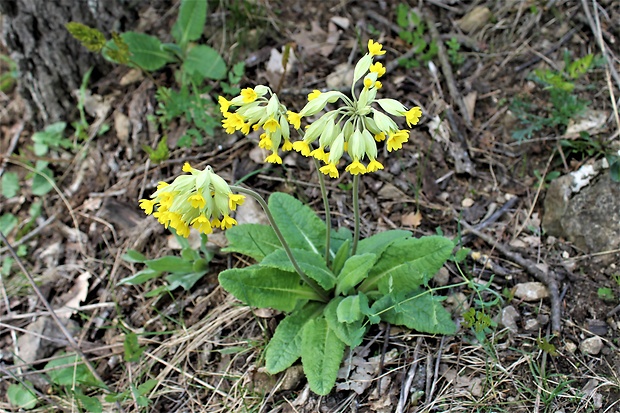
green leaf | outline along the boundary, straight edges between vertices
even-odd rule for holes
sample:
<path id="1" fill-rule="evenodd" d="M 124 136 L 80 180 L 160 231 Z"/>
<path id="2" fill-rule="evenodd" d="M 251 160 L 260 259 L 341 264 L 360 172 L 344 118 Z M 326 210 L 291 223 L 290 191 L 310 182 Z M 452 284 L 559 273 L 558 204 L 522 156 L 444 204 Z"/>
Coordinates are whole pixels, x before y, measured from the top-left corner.
<path id="1" fill-rule="evenodd" d="M 128 262 L 137 263 L 143 263 L 149 259 L 144 255 L 135 250 L 131 249 L 129 249 L 125 254 L 121 256 L 122 259 Z"/>
<path id="2" fill-rule="evenodd" d="M 138 386 L 138 390 L 139 394 L 144 395 L 152 390 L 156 387 L 159 382 L 159 380 L 155 379 L 150 379 Z"/>
<path id="3" fill-rule="evenodd" d="M 319 315 L 323 306 L 319 303 L 310 302 L 300 309 L 292 313 L 280 322 L 265 350 L 265 367 L 270 374 L 275 374 L 284 370 L 292 365 L 301 356 L 302 334 L 303 328 L 307 322 Z"/>
<path id="4" fill-rule="evenodd" d="M 316 215 L 312 209 L 290 195 L 277 192 L 270 196 L 269 201 L 269 208 L 285 239 L 291 248 L 303 249 L 320 254 L 324 253 L 326 228 L 325 223 Z"/>
<path id="5" fill-rule="evenodd" d="M 570 78 L 575 79 L 584 74 L 588 71 L 591 66 L 593 62 L 594 56 L 593 54 L 589 54 L 571 63 L 568 67 L 568 73 Z"/>
<path id="6" fill-rule="evenodd" d="M 52 382 L 61 386 L 71 386 L 75 384 L 98 385 L 99 384 L 92 374 L 79 358 L 77 355 L 69 355 L 55 359 L 47 363 L 44 368 L 47 372 Z"/>
<path id="7" fill-rule="evenodd" d="M 372 253 L 364 253 L 364 254 L 352 256 L 345 263 L 336 281 L 336 295 L 342 294 L 347 295 L 353 288 L 367 277 L 369 272 L 374 265 L 377 259 L 377 255 Z"/>
<path id="8" fill-rule="evenodd" d="M 394 242 L 384 253 L 372 269 L 368 277 L 360 286 L 359 290 L 366 293 L 376 289 L 385 295 L 393 291 L 404 293 L 411 292 L 427 282 L 444 264 L 450 258 L 454 245 L 450 239 L 440 236 L 425 236 L 427 237 L 405 239 Z"/>
<path id="9" fill-rule="evenodd" d="M 157 259 L 149 260 L 144 262 L 148 268 L 154 271 L 166 272 L 181 273 L 190 273 L 193 269 L 193 263 L 187 261 L 180 257 L 174 256 L 165 256 Z"/>
<path id="10" fill-rule="evenodd" d="M 125 361 L 130 362 L 135 362 L 139 361 L 141 356 L 145 349 L 139 345 L 138 338 L 137 334 L 131 332 L 126 335 L 123 343 L 124 351 L 124 357 Z"/>
<path id="11" fill-rule="evenodd" d="M 240 269 L 232 269 L 226 270 L 219 274 L 219 281 L 222 287 L 241 301 L 250 306 L 263 308 L 267 307 L 289 312 L 296 308 L 299 301 L 320 299 L 310 287 L 300 284 L 299 274 L 281 271 L 277 269 L 262 267 L 257 265 Z"/>
<path id="12" fill-rule="evenodd" d="M 32 179 L 32 183 L 31 190 L 32 194 L 38 196 L 42 196 L 50 192 L 53 188 L 53 173 L 51 169 L 46 166 L 48 162 L 41 161 L 37 161 L 35 168 L 37 172 Z"/>
<path id="13" fill-rule="evenodd" d="M 169 150 L 167 142 L 167 135 L 164 135 L 157 145 L 156 149 L 152 149 L 147 145 L 142 145 L 142 149 L 147 152 L 152 162 L 156 163 L 160 163 L 168 159 L 169 159 Z"/>
<path id="14" fill-rule="evenodd" d="M 16 216 L 10 213 L 6 213 L 0 216 L 0 232 L 2 232 L 6 236 L 17 226 L 18 222 L 18 220 Z"/>
<path id="15" fill-rule="evenodd" d="M 37 395 L 30 390 L 32 387 L 32 383 L 28 381 L 24 381 L 25 385 L 21 383 L 9 385 L 7 391 L 7 397 L 10 404 L 19 408 L 27 410 L 33 409 L 37 405 L 38 399 Z"/>
<path id="16" fill-rule="evenodd" d="M 218 80 L 226 78 L 227 70 L 226 63 L 216 50 L 208 46 L 202 45 L 198 45 L 191 49 L 183 63 L 183 69 L 191 76 L 197 73 L 203 78 Z"/>
<path id="17" fill-rule="evenodd" d="M 182 0 L 177 20 L 173 26 L 172 31 L 172 35 L 176 42 L 184 49 L 189 41 L 195 41 L 201 37 L 206 22 L 207 8 L 207 0 Z"/>
<path id="18" fill-rule="evenodd" d="M 340 273 L 346 261 L 350 256 L 351 250 L 351 240 L 345 240 L 341 245 L 338 250 L 332 263 L 333 273 L 339 276 Z"/>
<path id="19" fill-rule="evenodd" d="M 131 276 L 124 278 L 119 281 L 117 285 L 122 285 L 126 284 L 131 285 L 136 285 L 141 284 L 151 279 L 159 277 L 162 273 L 161 271 L 157 271 L 147 268 L 142 270 Z"/>
<path id="20" fill-rule="evenodd" d="M 363 323 L 363 319 L 356 322 L 348 323 L 344 323 L 339 321 L 337 313 L 339 305 L 343 302 L 343 297 L 336 297 L 330 301 L 324 310 L 324 315 L 330 329 L 336 334 L 339 339 L 352 348 L 359 346 L 362 342 L 367 330 Z"/>
<path id="21" fill-rule="evenodd" d="M 388 231 L 380 232 L 368 238 L 364 239 L 359 242 L 356 254 L 359 255 L 366 253 L 375 253 L 378 257 L 395 241 L 403 239 L 410 238 L 412 234 L 410 231 L 402 230 L 392 230 Z"/>
<path id="22" fill-rule="evenodd" d="M 319 395 L 326 395 L 331 391 L 334 386 L 339 368 L 344 354 L 345 347 L 345 343 L 338 338 L 334 331 L 329 328 L 324 316 L 320 316 L 307 322 L 303 329 L 302 336 L 302 365 L 312 391 Z"/>
<path id="23" fill-rule="evenodd" d="M 69 139 L 64 138 L 64 132 L 67 126 L 66 122 L 56 122 L 56 123 L 49 125 L 42 131 L 37 132 L 32 135 L 32 139 L 34 143 L 34 153 L 38 156 L 45 156 L 48 152 L 50 147 L 54 149 L 64 148 L 69 149 L 73 147 L 73 142 Z"/>
<path id="24" fill-rule="evenodd" d="M 81 403 L 85 410 L 91 413 L 101 413 L 103 410 L 102 404 L 97 397 L 88 396 L 82 393 L 82 391 L 78 388 L 76 388 L 75 395 L 76 399 Z"/>
<path id="25" fill-rule="evenodd" d="M 610 162 L 610 176 L 613 182 L 619 183 L 620 181 L 620 158 L 615 158 L 614 162 Z"/>
<path id="26" fill-rule="evenodd" d="M 317 254 L 309 251 L 297 249 L 291 249 L 292 253 L 301 269 L 311 278 L 317 282 L 320 286 L 326 290 L 332 289 L 336 283 L 336 278 L 333 274 L 327 267 L 323 256 Z M 295 272 L 295 269 L 284 250 L 276 250 L 261 261 L 261 266 L 280 269 L 280 270 L 290 272 Z"/>
<path id="27" fill-rule="evenodd" d="M 7 172 L 2 176 L 1 185 L 2 191 L 2 195 L 6 198 L 11 198 L 17 195 L 20 188 L 18 175 L 14 172 Z"/>
<path id="28" fill-rule="evenodd" d="M 256 224 L 241 224 L 243 225 L 234 226 L 226 231 L 226 237 L 229 243 L 228 247 L 221 249 L 225 252 L 234 252 L 243 254 L 260 261 L 266 256 L 277 250 L 282 248 L 281 244 L 272 228 L 268 225 Z"/>
<path id="29" fill-rule="evenodd" d="M 200 272 L 180 273 L 173 273 L 167 276 L 166 275 L 166 280 L 169 284 L 168 290 L 172 291 L 180 286 L 186 291 L 190 290 L 196 283 L 199 280 L 207 274 L 207 271 L 198 271 Z"/>
<path id="30" fill-rule="evenodd" d="M 162 68 L 167 63 L 173 60 L 173 56 L 166 52 L 161 50 L 161 41 L 155 37 L 142 33 L 134 32 L 130 32 L 121 33 L 121 38 L 128 45 L 131 55 L 130 63 L 143 69 L 149 71 L 154 71 Z"/>
<path id="31" fill-rule="evenodd" d="M 422 332 L 433 334 L 446 334 L 450 335 L 456 333 L 456 326 L 449 313 L 441 304 L 442 297 L 437 297 L 433 296 L 427 291 L 418 291 L 408 295 L 401 295 L 402 298 L 396 300 L 396 304 L 381 315 L 381 320 L 397 325 L 403 325 L 409 328 Z"/>
<path id="32" fill-rule="evenodd" d="M 352 323 L 363 320 L 365 313 L 369 311 L 368 302 L 368 298 L 361 292 L 357 295 L 345 297 L 340 303 L 337 308 L 337 318 L 340 323 Z"/>

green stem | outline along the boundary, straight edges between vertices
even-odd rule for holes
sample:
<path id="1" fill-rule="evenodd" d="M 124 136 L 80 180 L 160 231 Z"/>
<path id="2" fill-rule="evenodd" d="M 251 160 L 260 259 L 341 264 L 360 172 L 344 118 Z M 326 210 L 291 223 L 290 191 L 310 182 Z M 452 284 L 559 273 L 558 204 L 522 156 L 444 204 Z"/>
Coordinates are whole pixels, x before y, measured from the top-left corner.
<path id="1" fill-rule="evenodd" d="M 353 180 L 353 197 L 354 221 L 354 234 L 352 248 L 352 255 L 356 255 L 357 246 L 359 241 L 360 233 L 360 222 L 359 199 L 359 183 L 360 181 L 359 174 L 355 174 Z"/>
<path id="2" fill-rule="evenodd" d="M 324 206 L 326 229 L 325 253 L 325 257 L 326 265 L 330 268 L 330 257 L 331 227 L 331 217 L 329 203 L 325 181 L 323 174 L 319 171 L 320 167 L 319 161 L 315 158 L 313 158 L 317 172 Z"/>
<path id="3" fill-rule="evenodd" d="M 256 200 L 264 210 L 271 225 L 294 268 L 304 282 L 312 288 L 322 301 L 329 302 L 329 297 L 325 290 L 318 285 L 315 281 L 307 276 L 299 266 L 293 255 L 289 245 L 286 241 L 274 219 L 269 209 L 267 204 L 260 194 L 252 190 L 238 186 L 231 185 L 230 188 L 232 191 L 241 193 L 250 196 Z"/>

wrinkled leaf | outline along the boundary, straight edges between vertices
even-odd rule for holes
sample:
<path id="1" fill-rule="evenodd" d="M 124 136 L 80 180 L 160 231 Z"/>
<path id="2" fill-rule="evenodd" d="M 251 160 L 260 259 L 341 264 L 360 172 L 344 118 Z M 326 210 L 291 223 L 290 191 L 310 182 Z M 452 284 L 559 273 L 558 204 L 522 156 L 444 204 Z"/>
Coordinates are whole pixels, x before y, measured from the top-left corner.
<path id="1" fill-rule="evenodd" d="M 269 199 L 269 208 L 284 237 L 291 247 L 311 251 L 318 254 L 323 254 L 325 246 L 325 237 L 326 229 L 325 224 L 315 213 L 311 208 L 293 197 L 287 194 L 277 192 L 271 195 Z"/>
<path id="2" fill-rule="evenodd" d="M 363 320 L 365 313 L 369 311 L 368 299 L 362 292 L 357 295 L 345 297 L 339 304 L 337 308 L 337 318 L 340 323 L 352 323 Z"/>
<path id="3" fill-rule="evenodd" d="M 340 273 L 346 261 L 350 256 L 351 250 L 351 240 L 345 240 L 338 249 L 332 264 L 333 272 L 340 278 Z"/>
<path id="4" fill-rule="evenodd" d="M 200 45 L 192 48 L 189 52 L 183 63 L 184 70 L 191 76 L 197 73 L 203 78 L 218 80 L 226 78 L 227 70 L 226 63 L 217 51 L 209 46 Z"/>
<path id="5" fill-rule="evenodd" d="M 324 316 L 320 316 L 307 322 L 303 329 L 302 336 L 302 365 L 312 391 L 320 395 L 326 395 L 331 391 L 334 386 L 339 368 L 344 354 L 345 347 L 345 343 L 338 338 L 334 331 L 329 328 Z"/>
<path id="6" fill-rule="evenodd" d="M 172 31 L 172 35 L 176 42 L 184 49 L 188 42 L 198 40 L 201 36 L 206 22 L 207 8 L 207 0 L 182 0 L 177 20 L 173 26 Z"/>
<path id="7" fill-rule="evenodd" d="M 339 339 L 352 348 L 359 346 L 362 342 L 367 329 L 363 325 L 363 319 L 356 322 L 348 323 L 344 323 L 339 321 L 337 313 L 339 305 L 343 302 L 343 297 L 336 297 L 330 301 L 324 310 L 324 315 L 330 329 L 336 334 Z"/>
<path id="8" fill-rule="evenodd" d="M 323 256 L 309 251 L 297 249 L 291 249 L 294 257 L 302 271 L 326 290 L 330 290 L 334 287 L 336 279 L 330 270 L 326 266 Z M 261 261 L 261 265 L 272 268 L 277 268 L 284 271 L 291 272 L 295 272 L 295 268 L 284 250 L 276 250 Z"/>
<path id="9" fill-rule="evenodd" d="M 337 278 L 336 285 L 336 295 L 342 294 L 346 295 L 349 294 L 350 290 L 367 277 L 370 270 L 376 262 L 377 255 L 372 253 L 366 253 L 361 255 L 356 255 L 348 259 L 345 263 L 340 273 Z"/>
<path id="10" fill-rule="evenodd" d="M 282 248 L 281 244 L 272 228 L 268 225 L 256 224 L 241 224 L 243 225 L 234 226 L 226 231 L 226 236 L 229 243 L 228 247 L 221 249 L 225 252 L 235 252 L 250 256 L 259 262 L 266 256 L 277 250 Z"/>
<path id="11" fill-rule="evenodd" d="M 161 41 L 155 37 L 143 33 L 133 32 L 126 32 L 121 34 L 121 38 L 129 46 L 129 50 L 132 56 L 130 62 L 142 69 L 149 71 L 154 71 L 162 68 L 167 63 L 173 60 L 173 56 L 161 49 Z"/>
<path id="12" fill-rule="evenodd" d="M 307 304 L 301 309 L 292 313 L 279 323 L 274 334 L 265 350 L 266 369 L 271 374 L 275 374 L 284 370 L 292 365 L 301 355 L 302 334 L 303 328 L 307 322 L 317 316 L 322 306 L 321 304 L 312 302 Z"/>
<path id="13" fill-rule="evenodd" d="M 219 276 L 219 280 L 222 287 L 241 301 L 250 306 L 262 308 L 272 308 L 282 311 L 289 312 L 296 308 L 299 301 L 320 299 L 309 286 L 300 285 L 300 279 L 298 274 L 283 271 L 276 269 L 257 266 L 252 266 L 241 269 L 231 269 L 223 271 Z"/>
<path id="14" fill-rule="evenodd" d="M 419 291 L 407 296 L 397 299 L 395 304 L 381 315 L 381 319 L 396 325 L 402 325 L 420 332 L 435 334 L 445 334 L 450 335 L 456 333 L 456 326 L 449 313 L 441 304 L 442 297 L 436 297 L 425 291 L 423 292 Z"/>
<path id="15" fill-rule="evenodd" d="M 366 253 L 373 253 L 378 256 L 394 242 L 403 239 L 410 238 L 412 234 L 410 231 L 402 230 L 390 230 L 388 231 L 380 232 L 368 238 L 364 239 L 359 242 L 356 254 L 360 255 Z"/>

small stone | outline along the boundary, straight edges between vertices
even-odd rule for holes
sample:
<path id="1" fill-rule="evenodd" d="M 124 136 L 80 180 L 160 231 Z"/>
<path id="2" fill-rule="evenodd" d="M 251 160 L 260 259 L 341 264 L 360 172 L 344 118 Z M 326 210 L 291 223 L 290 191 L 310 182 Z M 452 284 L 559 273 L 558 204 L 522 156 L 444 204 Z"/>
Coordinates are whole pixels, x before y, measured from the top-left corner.
<path id="1" fill-rule="evenodd" d="M 524 328 L 527 331 L 536 331 L 539 329 L 540 325 L 537 319 L 529 319 L 525 321 Z"/>
<path id="2" fill-rule="evenodd" d="M 571 341 L 569 341 L 567 340 L 564 347 L 565 347 L 565 350 L 571 354 L 573 354 L 575 353 L 577 349 L 577 345 Z"/>
<path id="3" fill-rule="evenodd" d="M 512 291 L 514 296 L 525 301 L 536 301 L 549 296 L 549 293 L 545 285 L 539 282 L 527 282 L 518 284 L 514 287 Z"/>
<path id="4" fill-rule="evenodd" d="M 536 319 L 541 326 L 546 326 L 549 322 L 549 316 L 546 314 L 542 314 L 542 313 L 538 315 Z"/>
<path id="5" fill-rule="evenodd" d="M 584 340 L 580 343 L 579 348 L 583 354 L 597 355 L 600 352 L 603 346 L 603 342 L 601 338 L 597 336 L 593 336 Z"/>
<path id="6" fill-rule="evenodd" d="M 492 16 L 491 10 L 487 7 L 477 6 L 469 12 L 456 22 L 460 29 L 467 33 L 474 31 L 480 28 L 486 24 Z"/>
<path id="7" fill-rule="evenodd" d="M 520 315 L 516 309 L 512 306 L 508 306 L 503 308 L 501 314 L 501 324 L 510 330 L 511 332 L 516 333 L 518 332 L 517 320 L 520 318 Z"/>
<path id="8" fill-rule="evenodd" d="M 470 207 L 474 204 L 474 200 L 470 198 L 464 198 L 461 202 L 461 206 L 465 208 L 469 208 Z"/>
<path id="9" fill-rule="evenodd" d="M 439 286 L 445 286 L 449 283 L 450 275 L 448 270 L 444 267 L 442 267 L 439 271 L 433 278 L 434 282 Z"/>

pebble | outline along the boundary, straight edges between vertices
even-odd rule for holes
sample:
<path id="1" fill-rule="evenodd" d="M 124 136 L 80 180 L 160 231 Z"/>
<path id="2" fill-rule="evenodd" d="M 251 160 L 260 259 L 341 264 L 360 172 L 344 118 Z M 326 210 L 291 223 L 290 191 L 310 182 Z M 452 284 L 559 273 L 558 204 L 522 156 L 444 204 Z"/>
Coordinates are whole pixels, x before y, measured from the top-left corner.
<path id="1" fill-rule="evenodd" d="M 577 349 L 577 345 L 571 341 L 566 340 L 565 347 L 566 351 L 570 353 L 570 354 L 574 354 L 575 353 Z"/>
<path id="2" fill-rule="evenodd" d="M 608 333 L 608 328 L 607 324 L 604 320 L 600 320 L 594 319 L 588 321 L 588 326 L 587 328 L 590 333 L 600 336 L 604 336 Z"/>
<path id="3" fill-rule="evenodd" d="M 527 331 L 536 331 L 539 329 L 540 325 L 537 319 L 529 319 L 525 321 L 524 325 L 524 329 Z"/>
<path id="4" fill-rule="evenodd" d="M 447 268 L 443 267 L 438 271 L 438 272 L 433 278 L 433 279 L 438 286 L 446 286 L 449 282 L 450 278 L 450 274 Z"/>
<path id="5" fill-rule="evenodd" d="M 549 296 L 549 293 L 545 285 L 539 282 L 527 282 L 517 284 L 512 290 L 514 296 L 525 301 L 536 301 Z"/>
<path id="6" fill-rule="evenodd" d="M 511 332 L 516 333 L 518 332 L 517 320 L 521 317 L 518 312 L 513 306 L 508 306 L 503 308 L 501 314 L 501 324 L 510 330 Z"/>
<path id="7" fill-rule="evenodd" d="M 597 336 L 593 336 L 582 341 L 579 346 L 580 351 L 585 354 L 596 355 L 600 352 L 603 346 L 603 342 L 601 338 Z"/>

